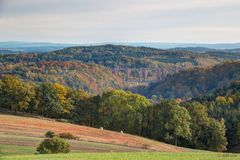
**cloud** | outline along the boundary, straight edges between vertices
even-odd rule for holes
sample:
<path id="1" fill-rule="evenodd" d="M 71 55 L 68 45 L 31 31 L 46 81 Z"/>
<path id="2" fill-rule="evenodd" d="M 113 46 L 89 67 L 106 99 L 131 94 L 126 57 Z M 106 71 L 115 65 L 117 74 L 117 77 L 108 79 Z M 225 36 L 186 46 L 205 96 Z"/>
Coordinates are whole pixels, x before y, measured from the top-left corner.
<path id="1" fill-rule="evenodd" d="M 240 22 L 238 18 L 240 15 L 240 1 L 238 0 L 145 0 L 53 0 L 43 0 L 39 1 L 33 0 L 0 0 L 0 23 L 1 27 L 0 34 L 0 40 L 23 40 L 67 42 L 83 42 L 128 41 L 204 41 L 222 42 L 239 41 L 240 27 Z"/>
<path id="2" fill-rule="evenodd" d="M 39 1 L 33 0 L 1 0 L 4 5 L 3 10 L 3 14 L 7 15 L 18 16 L 24 15 L 26 14 L 30 15 L 37 14 L 48 14 L 71 13 L 79 13 L 79 14 L 87 12 L 119 12 L 124 13 L 129 12 L 142 14 L 143 13 L 156 12 L 156 11 L 160 12 L 169 11 L 178 11 L 192 9 L 217 8 L 216 7 L 229 7 L 236 5 L 240 5 L 240 0 L 210 0 L 212 1 L 206 0 L 167 0 L 169 1 L 161 0 L 111 0 L 77 0 L 43 0 Z"/>

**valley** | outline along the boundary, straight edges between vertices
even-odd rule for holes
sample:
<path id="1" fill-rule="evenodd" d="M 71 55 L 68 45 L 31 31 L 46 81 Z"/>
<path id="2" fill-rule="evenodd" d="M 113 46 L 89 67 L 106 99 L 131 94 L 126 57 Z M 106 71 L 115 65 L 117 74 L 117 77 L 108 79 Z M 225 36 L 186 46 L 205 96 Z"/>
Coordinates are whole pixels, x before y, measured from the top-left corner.
<path id="1" fill-rule="evenodd" d="M 240 160 L 240 21 L 236 18 L 240 16 L 240 0 L 134 0 L 24 0 L 0 0 L 0 154 L 0 160 Z"/>
<path id="2" fill-rule="evenodd" d="M 50 130 L 58 134 L 69 132 L 77 137 L 77 140 L 67 140 L 70 146 L 71 153 L 73 160 L 91 152 L 99 156 L 95 152 L 103 152 L 102 157 L 106 159 L 105 152 L 114 152 L 113 156 L 122 157 L 125 151 L 128 156 L 138 157 L 139 153 L 143 153 L 143 157 L 154 159 L 148 152 L 161 152 L 167 153 L 174 151 L 173 158 L 181 159 L 182 153 L 174 153 L 183 152 L 183 158 L 197 154 L 206 155 L 205 151 L 200 151 L 195 149 L 215 151 L 239 152 L 240 141 L 237 137 L 239 121 L 235 118 L 239 117 L 238 105 L 239 99 L 239 72 L 240 62 L 238 61 L 240 53 L 234 51 L 230 54 L 207 50 L 203 53 L 195 50 L 165 50 L 142 47 L 103 45 L 105 46 L 77 47 L 72 47 L 46 53 L 31 53 L 9 54 L 2 55 L 0 62 L 0 103 L 1 111 L 0 120 L 0 154 L 5 158 L 14 159 L 14 155 L 18 155 L 19 158 L 27 156 L 31 159 L 31 155 L 35 153 L 37 145 L 44 140 L 44 134 Z M 156 159 L 166 157 L 171 158 L 170 154 L 156 154 Z M 207 156 L 206 159 L 220 158 L 218 153 L 211 156 Z M 226 154 L 231 159 L 235 158 L 235 154 Z"/>
<path id="3" fill-rule="evenodd" d="M 134 92 L 149 96 L 156 95 L 159 97 L 174 97 L 183 98 L 187 96 L 172 95 L 171 91 L 167 91 L 168 96 L 157 93 L 160 91 L 142 91 L 142 88 L 148 87 L 151 88 L 153 84 L 168 82 L 171 80 L 165 80 L 179 74 L 184 75 L 186 71 L 194 69 L 197 70 L 212 68 L 214 65 L 221 64 L 226 61 L 237 61 L 240 57 L 240 52 L 229 53 L 228 51 L 221 51 L 217 50 L 213 52 L 207 50 L 203 54 L 196 51 L 182 50 L 176 50 L 172 49 L 166 50 L 142 47 L 137 47 L 110 45 L 103 45 L 101 46 L 93 46 L 71 47 L 46 53 L 32 53 L 10 54 L 2 55 L 0 62 L 0 75 L 9 74 L 16 75 L 27 81 L 40 82 L 57 82 L 66 85 L 71 88 L 80 89 L 90 93 L 101 93 L 110 89 L 114 89 L 118 88 L 130 90 Z M 191 92 L 187 97 L 194 97 Z M 145 92 L 150 92 L 149 94 Z"/>

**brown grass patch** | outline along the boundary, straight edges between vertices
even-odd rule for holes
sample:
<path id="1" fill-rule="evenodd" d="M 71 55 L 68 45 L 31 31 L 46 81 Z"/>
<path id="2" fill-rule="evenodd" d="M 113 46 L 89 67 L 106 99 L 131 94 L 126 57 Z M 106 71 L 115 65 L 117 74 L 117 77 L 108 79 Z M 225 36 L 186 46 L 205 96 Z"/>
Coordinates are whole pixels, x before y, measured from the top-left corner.
<path id="1" fill-rule="evenodd" d="M 114 141 L 114 144 L 138 148 L 141 148 L 156 151 L 176 152 L 187 151 L 187 149 L 178 147 L 171 145 L 154 141 L 140 137 L 127 134 L 121 134 L 120 132 L 116 132 L 105 130 L 98 129 L 84 126 L 71 124 L 67 123 L 58 122 L 51 120 L 42 119 L 26 117 L 16 116 L 10 115 L 0 114 L 0 133 L 19 135 L 29 136 L 34 137 L 43 137 L 46 132 L 50 130 L 57 133 L 68 132 L 73 134 L 77 136 L 79 140 L 96 142 L 112 144 Z"/>

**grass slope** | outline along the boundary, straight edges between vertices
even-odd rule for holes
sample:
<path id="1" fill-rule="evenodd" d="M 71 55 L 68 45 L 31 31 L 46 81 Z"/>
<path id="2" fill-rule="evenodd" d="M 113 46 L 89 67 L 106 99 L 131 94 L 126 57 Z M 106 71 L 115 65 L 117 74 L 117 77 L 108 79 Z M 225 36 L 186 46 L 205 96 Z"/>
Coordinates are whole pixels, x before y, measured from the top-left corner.
<path id="1" fill-rule="evenodd" d="M 36 152 L 36 148 L 38 145 L 44 138 L 32 137 L 13 135 L 4 134 L 0 133 L 0 156 L 9 155 L 24 155 L 33 154 Z M 73 140 L 68 140 L 68 141 L 70 145 L 71 152 L 75 153 L 84 152 L 130 152 L 135 152 L 148 151 L 145 149 L 143 149 L 137 148 L 118 145 L 100 143 L 83 141 Z"/>
<path id="2" fill-rule="evenodd" d="M 125 134 L 123 135 L 117 132 L 115 132 L 87 127 L 65 123 L 58 122 L 48 119 L 44 119 L 24 117 L 10 115 L 0 114 L 0 160 L 66 160 L 64 159 L 71 160 L 113 160 L 111 159 L 120 160 L 186 160 L 236 160 L 240 159 L 240 154 L 230 154 L 209 152 L 205 151 L 189 150 L 158 142 L 131 135 Z M 71 148 L 71 153 L 67 154 L 34 155 L 36 147 L 44 138 L 44 133 L 49 130 L 52 130 L 56 132 L 63 132 L 67 131 L 76 134 L 81 140 L 69 140 Z M 143 149 L 143 145 L 148 146 L 148 149 Z M 154 151 L 166 151 L 164 152 L 152 152 Z M 101 153 L 92 153 L 94 152 L 103 152 Z"/>
<path id="3" fill-rule="evenodd" d="M 145 150 L 154 151 L 177 152 L 187 151 L 187 149 L 174 146 L 140 137 L 127 134 L 122 134 L 119 132 L 115 132 L 106 130 L 102 130 L 94 128 L 71 124 L 67 123 L 57 122 L 53 120 L 25 117 L 9 115 L 4 114 L 0 114 L 0 144 L 8 145 L 31 146 L 37 146 L 44 136 L 45 133 L 50 130 L 57 133 L 66 132 L 70 132 L 77 136 L 80 141 L 70 141 L 73 150 L 88 151 L 99 151 L 103 147 L 102 151 L 141 151 Z M 115 145 L 113 146 L 102 146 L 108 144 Z M 102 142 L 104 144 L 98 144 Z M 113 147 L 117 145 L 119 147 Z M 83 148 L 87 146 L 89 148 Z M 95 147 L 100 145 L 100 147 Z M 92 143 L 91 145 L 88 143 Z M 90 147 L 92 144 L 92 148 Z"/>

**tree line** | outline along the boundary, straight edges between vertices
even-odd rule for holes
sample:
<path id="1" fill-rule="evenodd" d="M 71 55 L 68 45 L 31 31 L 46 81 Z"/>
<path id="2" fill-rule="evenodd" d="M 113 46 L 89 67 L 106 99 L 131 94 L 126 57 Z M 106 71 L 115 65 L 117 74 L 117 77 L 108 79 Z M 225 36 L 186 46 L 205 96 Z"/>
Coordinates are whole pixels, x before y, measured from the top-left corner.
<path id="1" fill-rule="evenodd" d="M 0 107 L 11 110 L 14 112 L 26 112 L 56 119 L 65 119 L 70 122 L 74 123 L 98 128 L 102 127 L 106 129 L 117 131 L 123 131 L 130 134 L 139 135 L 179 146 L 216 151 L 226 151 L 228 143 L 232 147 L 239 145 L 239 131 L 226 132 L 226 128 L 231 128 L 230 123 L 232 116 L 238 122 L 237 126 L 240 126 L 236 116 L 240 114 L 239 110 L 234 110 L 235 115 L 228 113 L 226 108 L 233 108 L 232 104 L 238 103 L 240 98 L 240 94 L 231 99 L 227 98 L 227 105 L 222 96 L 217 96 L 214 100 L 208 99 L 203 99 L 194 101 L 182 102 L 177 99 L 168 100 L 164 99 L 158 101 L 150 100 L 143 96 L 126 91 L 120 90 L 111 90 L 99 95 L 90 95 L 84 91 L 71 89 L 58 83 L 27 83 L 14 76 L 6 75 L 0 81 Z"/>

